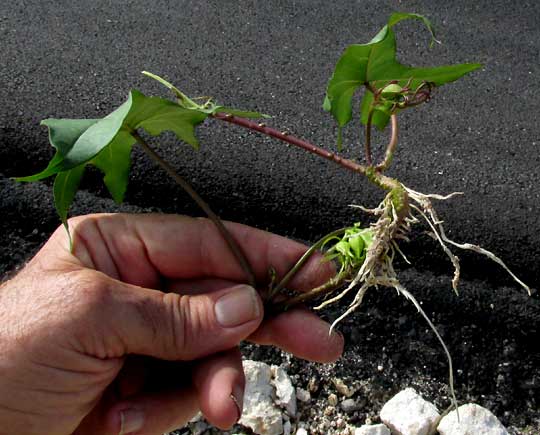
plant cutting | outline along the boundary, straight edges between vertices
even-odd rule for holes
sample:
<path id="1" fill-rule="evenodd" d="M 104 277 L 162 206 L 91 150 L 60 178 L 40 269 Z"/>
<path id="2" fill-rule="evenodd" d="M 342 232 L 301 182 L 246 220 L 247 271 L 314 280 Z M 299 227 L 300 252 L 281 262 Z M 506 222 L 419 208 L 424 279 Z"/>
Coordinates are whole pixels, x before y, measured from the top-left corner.
<path id="1" fill-rule="evenodd" d="M 46 119 L 41 123 L 48 127 L 50 144 L 56 149 L 56 153 L 45 169 L 37 174 L 17 179 L 21 181 L 35 181 L 54 176 L 54 200 L 59 216 L 68 230 L 68 211 L 87 165 L 95 166 L 103 172 L 105 184 L 115 201 L 122 202 L 128 185 L 131 149 L 137 145 L 187 191 L 217 226 L 245 273 L 247 282 L 253 286 L 257 284 L 244 254 L 218 217 L 190 185 L 154 149 L 146 137 L 159 135 L 165 131 L 172 131 L 178 139 L 197 149 L 199 145 L 194 129 L 206 120 L 225 123 L 252 130 L 298 147 L 351 171 L 353 177 L 361 176 L 384 192 L 378 207 L 369 209 L 356 205 L 374 218 L 364 225 L 357 223 L 333 231 L 316 242 L 299 260 L 286 275 L 281 277 L 270 271 L 271 280 L 264 297 L 268 306 L 275 310 L 283 310 L 319 297 L 321 301 L 316 309 L 335 303 L 351 292 L 356 292 L 347 310 L 335 321 L 334 325 L 359 307 L 365 294 L 370 288 L 389 287 L 411 300 L 432 328 L 445 349 L 450 364 L 450 386 L 453 394 L 452 369 L 450 355 L 437 331 L 412 294 L 402 286 L 394 267 L 394 258 L 403 254 L 399 243 L 407 240 L 414 226 L 424 224 L 449 258 L 454 268 L 452 287 L 457 292 L 460 273 L 459 259 L 450 248 L 471 250 L 487 256 L 507 270 L 514 280 L 530 292 L 529 287 L 517 278 L 499 258 L 489 251 L 472 244 L 455 242 L 448 238 L 432 202 L 452 198 L 457 192 L 448 195 L 424 194 L 406 186 L 398 180 L 387 175 L 398 147 L 398 116 L 402 111 L 419 106 L 429 101 L 438 87 L 454 81 L 479 68 L 480 64 L 466 64 L 421 68 L 405 66 L 396 60 L 395 26 L 403 20 L 414 19 L 424 23 L 431 35 L 432 43 L 437 42 L 431 23 L 425 17 L 415 14 L 396 13 L 369 43 L 350 45 L 341 56 L 329 81 L 323 106 L 338 123 L 337 152 L 321 148 L 289 133 L 266 125 L 268 116 L 260 113 L 235 109 L 220 105 L 210 98 L 191 98 L 165 79 L 151 73 L 144 73 L 166 86 L 173 94 L 174 100 L 158 97 L 149 97 L 133 89 L 124 103 L 102 119 Z M 315 251 L 323 251 L 326 261 L 336 261 L 337 273 L 326 283 L 303 294 L 291 295 L 287 288 L 288 282 Z M 341 157 L 342 131 L 353 119 L 353 96 L 363 90 L 358 119 L 365 132 L 360 138 L 362 163 Z M 374 159 L 372 133 L 374 128 L 391 131 L 380 162 Z"/>

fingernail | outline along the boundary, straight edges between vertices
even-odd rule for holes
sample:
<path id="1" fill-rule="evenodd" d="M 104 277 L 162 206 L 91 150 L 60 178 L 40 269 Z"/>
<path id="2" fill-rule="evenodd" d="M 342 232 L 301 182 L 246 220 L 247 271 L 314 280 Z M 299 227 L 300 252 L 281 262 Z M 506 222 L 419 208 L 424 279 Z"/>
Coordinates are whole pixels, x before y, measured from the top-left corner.
<path id="1" fill-rule="evenodd" d="M 243 404 L 244 388 L 239 385 L 235 385 L 231 394 L 230 395 L 231 399 L 235 405 L 238 413 L 237 421 L 240 420 L 242 413 L 243 408 Z"/>
<path id="2" fill-rule="evenodd" d="M 119 435 L 125 435 L 129 434 L 134 433 L 142 428 L 144 424 L 144 415 L 141 411 L 133 409 L 128 409 L 121 411 L 120 416 L 121 424 L 120 431 Z"/>
<path id="3" fill-rule="evenodd" d="M 258 318 L 260 316 L 258 298 L 256 292 L 252 287 L 245 285 L 239 285 L 231 289 L 216 302 L 215 307 L 215 312 L 216 318 L 219 324 L 224 327 L 232 327 L 237 326 Z"/>

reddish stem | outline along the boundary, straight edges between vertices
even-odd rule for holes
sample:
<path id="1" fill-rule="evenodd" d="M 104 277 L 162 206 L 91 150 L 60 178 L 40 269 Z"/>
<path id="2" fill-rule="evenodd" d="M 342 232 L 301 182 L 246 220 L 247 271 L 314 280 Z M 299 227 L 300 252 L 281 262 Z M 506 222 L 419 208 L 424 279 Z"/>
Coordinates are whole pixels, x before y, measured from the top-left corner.
<path id="1" fill-rule="evenodd" d="M 366 175 L 366 167 L 350 160 L 341 157 L 332 152 L 323 149 L 306 141 L 291 135 L 287 132 L 268 127 L 263 123 L 259 123 L 243 118 L 223 113 L 217 113 L 211 116 L 217 119 L 241 126 L 264 134 L 270 136 L 301 148 L 309 152 L 334 162 L 349 170 Z"/>

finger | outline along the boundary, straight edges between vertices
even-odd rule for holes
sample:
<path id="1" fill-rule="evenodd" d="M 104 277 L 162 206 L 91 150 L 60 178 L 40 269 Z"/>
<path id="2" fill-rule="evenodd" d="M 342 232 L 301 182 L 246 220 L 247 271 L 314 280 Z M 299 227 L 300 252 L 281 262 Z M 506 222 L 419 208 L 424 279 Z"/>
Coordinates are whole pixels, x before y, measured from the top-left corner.
<path id="1" fill-rule="evenodd" d="M 329 336 L 330 325 L 322 320 L 316 315 L 304 309 L 297 309 L 264 320 L 255 333 L 250 336 L 248 340 L 267 345 L 274 345 L 299 357 L 313 361 L 328 362 L 337 360 L 343 351 L 343 339 L 340 334 L 336 332 Z M 234 285 L 231 281 L 207 279 L 209 280 L 188 280 L 171 282 L 170 290 L 186 294 L 197 294 L 201 292 L 210 292 Z M 315 335 L 305 331 L 316 331 Z M 321 335 L 324 339 L 320 340 Z"/>
<path id="2" fill-rule="evenodd" d="M 165 290 L 179 294 L 187 295 L 186 294 L 192 295 L 218 291 L 223 289 L 242 284 L 239 282 L 216 278 L 205 278 L 201 279 L 171 280 L 165 284 Z"/>
<path id="3" fill-rule="evenodd" d="M 156 435 L 170 432 L 183 426 L 199 411 L 196 389 L 192 387 L 160 393 L 143 394 L 130 398 L 129 401 L 123 401 L 113 406 L 109 411 L 105 419 L 106 427 L 104 435 L 122 435 L 133 434 Z"/>
<path id="4" fill-rule="evenodd" d="M 86 266 L 102 271 L 112 277 L 129 283 L 146 287 L 157 288 L 160 284 L 160 277 L 175 279 L 210 277 L 245 282 L 245 275 L 217 228 L 211 221 L 174 215 L 144 214 L 135 215 L 119 214 L 99 214 L 76 218 L 70 221 L 74 237 L 73 250 L 76 257 Z M 224 222 L 227 228 L 244 252 L 259 282 L 267 282 L 269 268 L 273 266 L 279 278 L 283 276 L 307 249 L 304 245 L 273 234 L 236 223 Z M 314 287 L 324 282 L 334 274 L 333 266 L 328 262 L 321 263 L 320 256 L 314 255 L 290 283 L 291 288 L 301 291 Z M 65 239 L 65 230 L 58 230 L 54 237 Z"/>
<path id="5" fill-rule="evenodd" d="M 241 355 L 238 347 L 206 358 L 195 366 L 193 377 L 194 384 L 198 392 L 198 401 L 202 412 L 210 423 L 222 429 L 228 429 L 238 421 L 242 413 L 245 381 L 242 365 Z"/>
<path id="6" fill-rule="evenodd" d="M 83 282 L 90 281 L 94 288 L 87 288 L 78 301 L 78 306 L 74 307 L 79 330 L 73 333 L 81 342 L 81 352 L 99 357 L 111 357 L 132 354 L 146 355 L 169 360 L 191 360 L 233 347 L 256 330 L 262 320 L 263 308 L 257 293 L 253 288 L 243 285 L 228 288 L 212 293 L 197 295 L 180 295 L 141 288 L 123 283 L 94 272 L 86 271 L 91 277 L 81 278 Z"/>
<path id="7" fill-rule="evenodd" d="M 341 334 L 335 330 L 330 334 L 330 325 L 308 310 L 300 309 L 293 309 L 264 321 L 258 329 L 248 339 L 258 344 L 269 345 L 275 345 L 288 352 L 292 353 L 298 357 L 308 360 L 325 363 L 336 361 L 343 353 L 344 340 Z"/>

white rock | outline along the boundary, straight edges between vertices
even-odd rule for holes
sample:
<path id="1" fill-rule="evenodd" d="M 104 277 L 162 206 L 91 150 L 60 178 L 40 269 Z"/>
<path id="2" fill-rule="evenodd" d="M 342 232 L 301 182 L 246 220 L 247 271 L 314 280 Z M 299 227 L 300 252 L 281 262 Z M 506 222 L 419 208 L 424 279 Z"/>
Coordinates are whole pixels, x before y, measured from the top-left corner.
<path id="1" fill-rule="evenodd" d="M 344 399 L 340 404 L 341 409 L 346 413 L 350 413 L 360 409 L 360 405 L 359 404 L 356 400 L 352 399 Z"/>
<path id="2" fill-rule="evenodd" d="M 358 428 L 355 428 L 354 435 L 391 435 L 391 433 L 389 429 L 383 424 L 378 424 L 376 425 L 364 425 Z"/>
<path id="3" fill-rule="evenodd" d="M 440 435 L 507 435 L 509 434 L 505 427 L 501 424 L 494 414 L 488 410 L 476 404 L 467 404 L 458 407 L 459 417 L 459 423 L 457 418 L 457 414 L 455 410 L 451 412 L 441 419 L 438 429 Z"/>
<path id="4" fill-rule="evenodd" d="M 407 388 L 397 394 L 385 404 L 381 410 L 380 415 L 381 420 L 389 427 L 394 435 L 427 435 L 430 431 L 438 418 L 439 414 L 435 406 L 425 400 L 411 388 Z"/>
<path id="5" fill-rule="evenodd" d="M 286 421 L 283 426 L 283 435 L 291 435 L 291 431 L 292 429 L 290 421 Z"/>
<path id="6" fill-rule="evenodd" d="M 311 396 L 310 392 L 304 389 L 300 388 L 296 388 L 296 396 L 299 401 L 304 402 L 308 402 L 311 400 Z"/>
<path id="7" fill-rule="evenodd" d="M 247 360 L 242 362 L 246 378 L 246 383 L 242 416 L 238 423 L 250 428 L 255 433 L 261 435 L 279 435 L 283 433 L 283 426 L 281 410 L 276 407 L 273 400 L 274 392 L 274 387 L 271 383 L 272 374 L 270 366 L 264 363 Z"/>
<path id="8" fill-rule="evenodd" d="M 198 421 L 190 428 L 191 430 L 192 435 L 201 435 L 207 430 L 209 426 L 206 422 L 202 421 Z"/>
<path id="9" fill-rule="evenodd" d="M 289 416 L 295 416 L 297 408 L 295 387 L 294 389 L 290 378 L 286 372 L 281 368 L 277 366 L 272 366 L 271 369 L 273 376 L 273 383 L 275 387 L 277 399 L 276 403 L 282 407 L 285 408 Z"/>
<path id="10" fill-rule="evenodd" d="M 296 432 L 296 435 L 308 435 L 308 434 L 307 430 L 303 428 L 299 428 Z"/>

